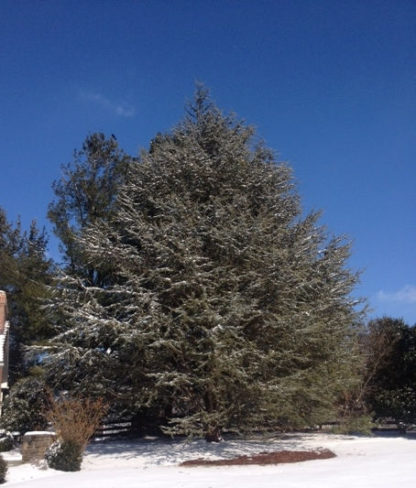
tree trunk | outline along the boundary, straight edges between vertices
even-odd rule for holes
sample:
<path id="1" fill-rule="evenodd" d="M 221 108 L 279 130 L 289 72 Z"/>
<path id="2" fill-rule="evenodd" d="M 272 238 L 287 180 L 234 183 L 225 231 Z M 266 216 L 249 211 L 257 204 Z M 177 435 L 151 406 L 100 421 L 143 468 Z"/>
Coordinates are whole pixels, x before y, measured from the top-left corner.
<path id="1" fill-rule="evenodd" d="M 221 435 L 221 431 L 220 427 L 215 427 L 211 429 L 208 429 L 205 435 L 205 440 L 208 442 L 221 442 L 223 439 Z"/>

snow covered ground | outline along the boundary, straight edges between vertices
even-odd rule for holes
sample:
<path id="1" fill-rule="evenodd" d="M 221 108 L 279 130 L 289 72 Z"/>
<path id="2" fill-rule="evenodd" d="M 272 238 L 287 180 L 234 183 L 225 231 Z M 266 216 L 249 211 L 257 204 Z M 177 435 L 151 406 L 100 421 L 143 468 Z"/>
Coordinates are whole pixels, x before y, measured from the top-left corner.
<path id="1" fill-rule="evenodd" d="M 80 473 L 64 473 L 28 465 L 10 467 L 7 478 L 7 484 L 16 488 L 74 488 L 131 488 L 135 487 L 158 488 L 309 488 L 414 488 L 416 484 L 416 440 L 397 437 L 356 437 L 321 434 L 299 435 L 269 438 L 255 438 L 248 440 L 231 440 L 216 444 L 208 444 L 204 441 L 171 441 L 150 439 L 133 442 L 106 442 L 93 444 L 88 448 Z M 269 466 L 179 467 L 180 461 L 197 458 L 229 458 L 244 454 L 252 454 L 264 451 L 314 449 L 320 447 L 327 448 L 336 453 L 337 458 Z"/>

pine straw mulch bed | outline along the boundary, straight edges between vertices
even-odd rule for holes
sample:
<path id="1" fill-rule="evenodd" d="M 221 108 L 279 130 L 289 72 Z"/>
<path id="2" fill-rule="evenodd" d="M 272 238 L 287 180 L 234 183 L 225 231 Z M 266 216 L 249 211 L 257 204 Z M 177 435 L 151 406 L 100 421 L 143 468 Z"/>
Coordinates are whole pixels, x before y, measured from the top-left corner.
<path id="1" fill-rule="evenodd" d="M 221 466 L 244 465 L 262 465 L 286 463 L 293 463 L 321 459 L 329 459 L 337 456 L 333 452 L 327 449 L 319 449 L 312 451 L 291 451 L 285 450 L 273 452 L 261 452 L 261 453 L 249 456 L 244 455 L 229 459 L 224 459 L 212 460 L 200 458 L 185 461 L 180 464 L 180 466 L 192 467 L 197 466 Z"/>

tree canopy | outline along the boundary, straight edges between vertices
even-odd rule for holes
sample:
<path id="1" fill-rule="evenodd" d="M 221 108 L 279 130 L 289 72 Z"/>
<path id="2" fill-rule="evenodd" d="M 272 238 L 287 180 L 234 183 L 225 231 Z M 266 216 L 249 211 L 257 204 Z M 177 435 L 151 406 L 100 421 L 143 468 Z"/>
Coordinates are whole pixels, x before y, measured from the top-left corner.
<path id="1" fill-rule="evenodd" d="M 371 320 L 368 327 L 367 342 L 368 368 L 372 373 L 368 383 L 366 398 L 369 407 L 379 419 L 391 418 L 398 424 L 410 424 L 416 422 L 416 326 L 410 327 L 401 319 L 395 319 L 388 316 Z M 382 350 L 383 354 L 378 353 L 378 349 Z"/>
<path id="2" fill-rule="evenodd" d="M 289 165 L 279 162 L 263 144 L 255 144 L 255 130 L 232 116 L 225 115 L 212 103 L 204 89 L 199 89 L 183 120 L 170 133 L 158 134 L 137 161 L 129 161 L 128 173 L 111 204 L 111 213 L 99 214 L 85 222 L 69 237 L 89 269 L 111 269 L 111 280 L 95 284 L 81 272 L 66 276 L 60 285 L 57 303 L 65 318 L 48 357 L 49 379 L 56 387 L 106 395 L 116 407 L 134 413 L 147 412 L 160 418 L 166 432 L 195 434 L 217 432 L 221 429 L 247 430 L 271 426 L 283 428 L 308 425 L 325 420 L 332 414 L 340 394 L 355 383 L 356 338 L 362 316 L 351 293 L 359 277 L 347 268 L 350 244 L 340 237 L 330 237 L 318 222 L 318 213 L 303 215 Z M 60 201 L 65 208 L 55 204 L 50 211 L 62 216 L 63 230 L 68 229 L 67 199 Z"/>
<path id="3" fill-rule="evenodd" d="M 62 166 L 62 177 L 52 184 L 56 199 L 49 204 L 48 216 L 54 227 L 54 232 L 61 242 L 61 247 L 67 272 L 81 276 L 93 283 L 99 281 L 101 277 L 97 271 L 88 266 L 78 242 L 80 232 L 93 223 L 111 216 L 118 189 L 125 178 L 128 165 L 131 158 L 121 150 L 114 135 L 107 137 L 101 133 L 93 133 L 86 138 L 81 149 L 74 151 L 74 161 Z"/>
<path id="4" fill-rule="evenodd" d="M 10 382 L 25 374 L 25 367 L 23 359 L 24 347 L 40 341 L 45 340 L 51 336 L 53 328 L 47 315 L 43 309 L 45 302 L 49 295 L 48 286 L 52 283 L 54 272 L 52 261 L 46 256 L 47 237 L 44 230 L 39 230 L 35 221 L 32 222 L 29 231 L 23 231 L 19 220 L 15 225 L 9 223 L 5 212 L 0 207 L 0 289 L 7 292 L 11 325 L 10 334 Z"/>

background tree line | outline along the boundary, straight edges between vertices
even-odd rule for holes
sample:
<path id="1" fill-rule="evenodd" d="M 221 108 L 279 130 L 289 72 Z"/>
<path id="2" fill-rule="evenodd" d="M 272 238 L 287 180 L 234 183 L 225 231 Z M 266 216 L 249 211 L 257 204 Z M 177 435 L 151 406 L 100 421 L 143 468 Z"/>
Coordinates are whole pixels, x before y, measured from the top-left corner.
<path id="1" fill-rule="evenodd" d="M 347 268 L 350 244 L 340 237 L 330 237 L 319 223 L 319 213 L 303 214 L 290 167 L 277 161 L 271 151 L 256 141 L 254 129 L 231 116 L 225 115 L 212 103 L 204 89 L 199 88 L 183 119 L 170 133 L 158 134 L 137 159 L 123 152 L 114 136 L 90 134 L 70 164 L 64 166 L 61 179 L 53 183 L 55 197 L 47 214 L 61 243 L 62 262 L 59 266 L 46 257 L 47 235 L 33 224 L 28 233 L 8 223 L 4 211 L 0 215 L 0 287 L 8 293 L 12 326 L 12 389 L 4 409 L 3 425 L 14 430 L 31 429 L 44 423 L 42 411 L 45 388 L 106 398 L 114 414 L 131 416 L 144 430 L 153 426 L 167 433 L 196 434 L 218 439 L 221 429 L 242 432 L 247 430 L 304 428 L 334 419 L 349 420 L 369 414 L 411 424 L 415 418 L 415 329 L 396 319 L 382 318 L 364 325 L 364 309 L 351 294 L 359 276 Z"/>

